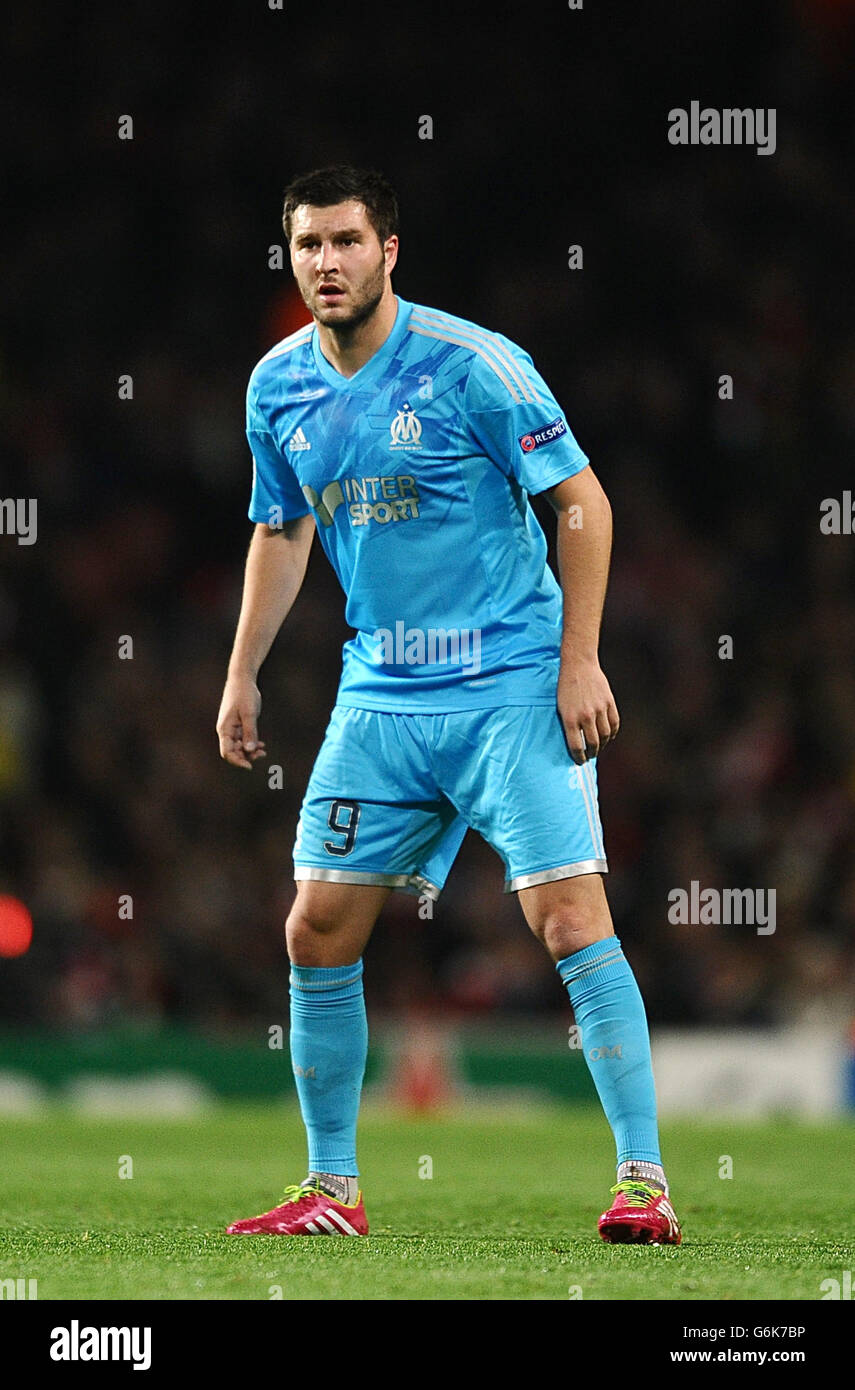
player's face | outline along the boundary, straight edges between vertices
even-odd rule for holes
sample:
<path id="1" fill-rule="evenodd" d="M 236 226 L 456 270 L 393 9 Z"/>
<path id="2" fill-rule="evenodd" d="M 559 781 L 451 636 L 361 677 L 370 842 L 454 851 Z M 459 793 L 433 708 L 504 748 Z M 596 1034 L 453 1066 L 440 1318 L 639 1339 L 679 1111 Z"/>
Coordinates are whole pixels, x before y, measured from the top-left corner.
<path id="1" fill-rule="evenodd" d="M 393 237 L 382 247 L 363 205 L 355 200 L 329 207 L 299 206 L 293 212 L 290 249 L 292 268 L 302 296 L 311 313 L 320 324 L 331 327 L 353 327 L 372 313 L 382 297 L 388 274 L 393 263 L 397 238 Z"/>

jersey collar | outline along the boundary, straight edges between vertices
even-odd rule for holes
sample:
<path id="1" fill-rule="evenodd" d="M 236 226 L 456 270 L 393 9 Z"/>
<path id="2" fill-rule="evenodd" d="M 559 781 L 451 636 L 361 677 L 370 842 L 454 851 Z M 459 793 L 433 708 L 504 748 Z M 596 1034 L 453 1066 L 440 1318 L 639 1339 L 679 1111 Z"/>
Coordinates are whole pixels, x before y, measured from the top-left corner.
<path id="1" fill-rule="evenodd" d="M 311 340 L 314 359 L 317 370 L 324 380 L 337 389 L 359 388 L 379 376 L 388 360 L 392 357 L 407 331 L 412 304 L 395 295 L 397 303 L 396 317 L 388 337 L 380 347 L 352 377 L 344 377 L 327 361 L 320 348 L 317 324 L 314 327 Z"/>

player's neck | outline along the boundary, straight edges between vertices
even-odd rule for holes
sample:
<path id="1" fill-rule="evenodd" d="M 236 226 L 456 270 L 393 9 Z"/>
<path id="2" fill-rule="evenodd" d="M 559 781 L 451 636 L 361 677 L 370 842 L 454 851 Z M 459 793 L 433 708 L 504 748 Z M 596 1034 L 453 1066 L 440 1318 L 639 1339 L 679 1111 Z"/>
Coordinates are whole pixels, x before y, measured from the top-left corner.
<path id="1" fill-rule="evenodd" d="M 350 377 L 356 374 L 382 346 L 391 332 L 397 316 L 398 301 L 391 288 L 391 282 L 387 282 L 385 291 L 375 310 L 368 318 L 351 328 L 346 325 L 340 328 L 318 324 L 319 344 L 323 355 L 342 376 Z"/>

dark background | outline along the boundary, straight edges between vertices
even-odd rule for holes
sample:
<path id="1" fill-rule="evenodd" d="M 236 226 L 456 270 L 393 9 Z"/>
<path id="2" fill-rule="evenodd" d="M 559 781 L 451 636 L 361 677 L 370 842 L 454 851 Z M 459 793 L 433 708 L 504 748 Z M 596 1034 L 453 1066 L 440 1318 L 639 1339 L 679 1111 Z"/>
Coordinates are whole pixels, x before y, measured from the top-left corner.
<path id="1" fill-rule="evenodd" d="M 271 13 L 265 0 L 210 6 L 153 0 L 146 4 L 19 8 L 4 20 L 3 144 L 5 152 L 0 400 L 4 414 L 1 496 L 39 499 L 37 544 L 0 535 L 0 888 L 30 905 L 36 929 L 28 955 L 0 963 L 0 1011 L 7 1023 L 83 1029 L 126 1020 L 232 1029 L 280 1014 L 288 983 L 281 927 L 293 894 L 290 855 L 300 798 L 334 698 L 345 629 L 342 594 L 318 549 L 300 599 L 261 675 L 263 736 L 286 781 L 282 791 L 220 762 L 213 730 L 239 603 L 251 476 L 243 425 L 245 383 L 258 356 L 306 318 L 289 274 L 268 269 L 268 247 L 281 241 L 281 189 L 294 174 L 337 159 L 379 166 L 398 188 L 403 212 L 396 291 L 502 332 L 533 354 L 613 503 L 616 540 L 601 655 L 622 712 L 622 735 L 599 765 L 612 911 L 655 1022 L 766 1022 L 847 1017 L 855 981 L 855 629 L 852 536 L 820 534 L 820 502 L 853 482 L 855 339 L 852 326 L 853 6 L 850 2 L 643 4 L 564 3 L 292 5 Z M 567 1009 L 544 952 L 529 936 L 496 856 L 471 832 L 431 923 L 418 919 L 416 899 L 394 894 L 365 959 L 369 1005 L 500 1016 Z M 776 107 L 778 149 L 671 147 L 666 113 L 695 99 L 709 106 Z M 778 931 L 669 925 L 666 894 L 691 883 L 776 890 Z M 134 920 L 117 920 L 117 898 L 133 894 Z M 567 269 L 567 247 L 584 246 L 584 270 Z M 134 141 L 116 138 L 121 114 L 134 116 Z M 133 374 L 134 400 L 118 400 L 120 374 Z M 734 376 L 734 400 L 718 400 L 720 374 Z M 120 635 L 133 636 L 134 660 L 117 659 Z M 434 117 L 434 140 L 418 139 L 420 115 Z M 720 635 L 733 636 L 733 660 L 718 659 Z"/>

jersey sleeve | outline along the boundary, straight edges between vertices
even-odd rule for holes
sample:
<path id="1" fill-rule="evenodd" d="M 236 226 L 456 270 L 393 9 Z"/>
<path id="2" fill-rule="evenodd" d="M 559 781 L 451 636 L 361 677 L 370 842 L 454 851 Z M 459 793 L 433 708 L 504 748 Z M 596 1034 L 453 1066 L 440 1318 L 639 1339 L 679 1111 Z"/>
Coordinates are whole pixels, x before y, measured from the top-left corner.
<path id="1" fill-rule="evenodd" d="M 277 528 L 285 522 L 307 514 L 310 509 L 288 460 L 279 449 L 258 401 L 258 391 L 256 381 L 251 377 L 247 395 L 246 433 L 253 460 L 253 479 L 251 497 L 248 513 L 250 520 Z"/>
<path id="2" fill-rule="evenodd" d="M 494 335 L 494 343 L 473 359 L 465 394 L 465 413 L 469 428 L 477 443 L 504 473 L 516 479 L 529 494 L 537 494 L 580 471 L 590 463 L 569 428 L 561 408 L 527 353 L 500 335 Z"/>

